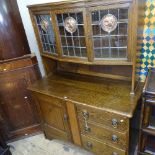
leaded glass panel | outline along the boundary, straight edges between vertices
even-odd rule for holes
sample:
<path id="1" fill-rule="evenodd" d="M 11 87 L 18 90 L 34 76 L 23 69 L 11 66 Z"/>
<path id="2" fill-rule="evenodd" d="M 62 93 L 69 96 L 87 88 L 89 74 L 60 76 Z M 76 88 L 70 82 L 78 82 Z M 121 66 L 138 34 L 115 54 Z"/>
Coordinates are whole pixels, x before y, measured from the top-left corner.
<path id="1" fill-rule="evenodd" d="M 84 27 L 83 16 L 82 12 L 77 12 L 79 13 L 67 13 L 57 14 L 57 22 L 59 29 L 59 33 L 61 40 L 62 52 L 63 56 L 74 57 L 79 57 L 83 58 L 87 57 L 86 46 L 85 38 Z"/>
<path id="2" fill-rule="evenodd" d="M 56 50 L 55 36 L 53 31 L 53 27 L 51 23 L 51 19 L 50 15 L 36 15 L 35 17 L 39 33 L 43 49 L 43 52 L 52 54 L 56 54 L 57 53 Z"/>
<path id="3" fill-rule="evenodd" d="M 92 17 L 92 31 L 93 37 L 92 35 L 93 44 L 95 59 L 110 59 L 127 60 L 127 54 L 128 26 L 128 8 L 116 8 L 118 9 L 99 10 L 94 11 L 91 13 Z M 109 30 L 108 28 L 109 25 Z"/>

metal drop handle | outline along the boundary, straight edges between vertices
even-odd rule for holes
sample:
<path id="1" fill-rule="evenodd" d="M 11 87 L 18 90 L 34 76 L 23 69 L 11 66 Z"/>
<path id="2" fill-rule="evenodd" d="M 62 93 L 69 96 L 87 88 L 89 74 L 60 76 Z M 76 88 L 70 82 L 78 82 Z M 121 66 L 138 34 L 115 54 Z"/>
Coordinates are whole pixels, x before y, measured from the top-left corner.
<path id="1" fill-rule="evenodd" d="M 92 149 L 93 148 L 93 144 L 91 142 L 87 142 L 87 144 L 86 144 L 89 149 Z"/>
<path id="2" fill-rule="evenodd" d="M 119 123 L 118 120 L 114 118 L 113 120 L 112 118 L 112 125 L 114 128 L 118 128 L 117 127 Z"/>
<path id="3" fill-rule="evenodd" d="M 85 109 L 82 113 L 84 118 L 87 119 L 89 118 L 89 111 L 88 113 Z"/>
<path id="4" fill-rule="evenodd" d="M 117 142 L 118 140 L 118 136 L 116 135 L 112 135 L 112 140 L 113 142 Z"/>
<path id="5" fill-rule="evenodd" d="M 85 132 L 91 132 L 91 128 L 88 126 L 86 124 L 84 128 Z"/>

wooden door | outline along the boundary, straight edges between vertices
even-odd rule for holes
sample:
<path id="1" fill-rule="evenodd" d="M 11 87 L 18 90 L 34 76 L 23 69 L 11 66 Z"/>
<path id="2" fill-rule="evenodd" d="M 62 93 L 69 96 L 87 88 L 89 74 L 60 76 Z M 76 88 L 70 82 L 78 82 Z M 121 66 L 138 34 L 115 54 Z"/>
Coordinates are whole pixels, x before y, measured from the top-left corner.
<path id="1" fill-rule="evenodd" d="M 52 97 L 47 95 L 41 94 L 36 93 L 35 95 L 35 99 L 36 97 L 39 104 L 41 113 L 43 119 L 42 122 L 42 126 L 45 133 L 46 137 L 50 139 L 55 138 L 66 140 L 71 140 L 70 128 L 68 119 L 68 115 L 66 109 L 65 101 L 62 100 L 57 98 Z"/>
<path id="2" fill-rule="evenodd" d="M 32 133 L 40 131 L 40 121 L 38 117 L 37 110 L 35 102 L 32 98 L 30 93 L 27 89 L 28 85 L 40 78 L 40 74 L 38 70 L 37 65 L 33 66 L 20 67 L 22 64 L 32 62 L 28 59 L 29 60 L 23 59 L 16 61 L 12 61 L 2 65 L 1 67 L 0 78 L 0 113 L 1 117 L 0 119 L 0 123 L 2 123 L 2 129 L 6 139 L 7 140 L 18 137 L 28 135 Z M 28 65 L 30 64 L 26 64 L 24 65 Z M 17 69 L 18 66 L 19 68 Z"/>

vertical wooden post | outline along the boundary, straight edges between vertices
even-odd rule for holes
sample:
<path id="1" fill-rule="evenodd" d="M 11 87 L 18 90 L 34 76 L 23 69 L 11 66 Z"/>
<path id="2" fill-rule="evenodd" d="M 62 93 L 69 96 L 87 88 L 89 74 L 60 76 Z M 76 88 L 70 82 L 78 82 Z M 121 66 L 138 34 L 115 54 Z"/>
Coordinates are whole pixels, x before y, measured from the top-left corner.
<path id="1" fill-rule="evenodd" d="M 81 142 L 80 134 L 79 129 L 78 123 L 76 115 L 76 110 L 74 105 L 75 104 L 69 101 L 66 102 L 69 119 L 70 125 L 71 126 L 72 136 L 74 144 L 81 146 L 82 145 Z"/>

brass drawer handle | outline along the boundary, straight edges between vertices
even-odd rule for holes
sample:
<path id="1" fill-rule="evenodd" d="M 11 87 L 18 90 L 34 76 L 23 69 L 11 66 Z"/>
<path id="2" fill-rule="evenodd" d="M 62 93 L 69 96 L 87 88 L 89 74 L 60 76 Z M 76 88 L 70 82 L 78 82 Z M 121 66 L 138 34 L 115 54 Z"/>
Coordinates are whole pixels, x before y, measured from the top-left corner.
<path id="1" fill-rule="evenodd" d="M 119 124 L 117 119 L 113 118 L 115 119 L 112 119 L 112 126 L 115 128 L 117 128 L 118 124 Z"/>
<path id="2" fill-rule="evenodd" d="M 93 144 L 91 142 L 87 142 L 87 145 L 86 143 L 87 148 L 92 149 L 93 148 Z"/>
<path id="3" fill-rule="evenodd" d="M 113 151 L 112 155 L 118 155 L 118 153 L 114 152 Z"/>
<path id="4" fill-rule="evenodd" d="M 91 132 L 91 128 L 89 126 L 85 126 L 84 129 L 85 132 Z"/>
<path id="5" fill-rule="evenodd" d="M 85 109 L 82 113 L 83 117 L 86 119 L 90 118 L 89 117 L 89 111 L 88 113 Z"/>
<path id="6" fill-rule="evenodd" d="M 118 136 L 116 135 L 112 135 L 112 140 L 113 142 L 117 142 L 118 140 Z"/>

